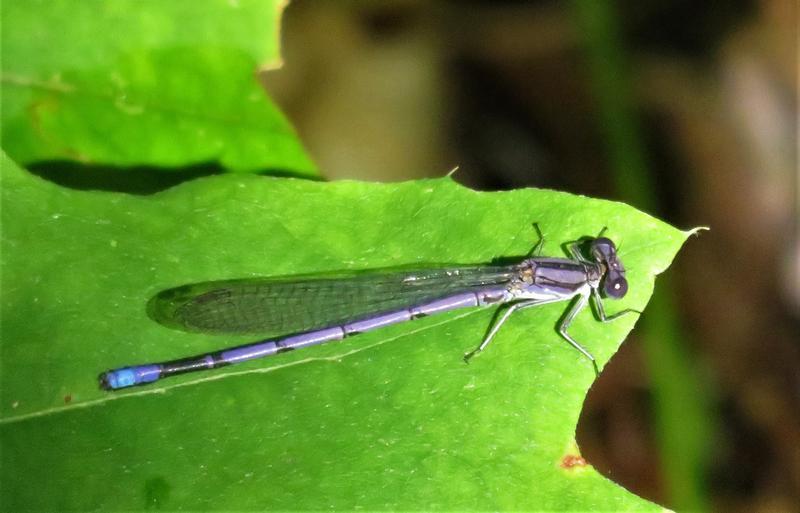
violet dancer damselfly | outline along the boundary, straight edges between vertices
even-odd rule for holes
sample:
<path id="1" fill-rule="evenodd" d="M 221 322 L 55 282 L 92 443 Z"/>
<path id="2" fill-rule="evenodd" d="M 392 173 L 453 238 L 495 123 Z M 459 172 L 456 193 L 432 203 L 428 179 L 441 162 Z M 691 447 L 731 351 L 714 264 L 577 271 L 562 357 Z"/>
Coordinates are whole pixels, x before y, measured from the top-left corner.
<path id="1" fill-rule="evenodd" d="M 477 265 L 416 270 L 373 271 L 318 277 L 261 278 L 198 283 L 166 290 L 153 297 L 148 306 L 150 316 L 163 325 L 184 331 L 221 334 L 294 333 L 288 336 L 269 339 L 187 358 L 110 370 L 99 375 L 102 389 L 113 390 L 145 384 L 173 375 L 212 369 L 323 343 L 426 316 L 469 307 L 507 306 L 477 348 L 464 356 L 465 361 L 485 349 L 512 313 L 527 308 L 552 303 L 573 300 L 570 308 L 557 326 L 558 333 L 597 368 L 595 358 L 567 332 L 570 323 L 592 298 L 600 321 L 607 322 L 637 310 L 626 309 L 608 317 L 605 313 L 600 291 L 608 298 L 619 299 L 626 295 L 628 286 L 623 265 L 618 257 L 615 243 L 601 234 L 587 241 L 589 258 L 583 255 L 579 241 L 567 244 L 571 258 L 538 257 L 544 241 L 541 235 L 529 258 L 509 266 Z"/>

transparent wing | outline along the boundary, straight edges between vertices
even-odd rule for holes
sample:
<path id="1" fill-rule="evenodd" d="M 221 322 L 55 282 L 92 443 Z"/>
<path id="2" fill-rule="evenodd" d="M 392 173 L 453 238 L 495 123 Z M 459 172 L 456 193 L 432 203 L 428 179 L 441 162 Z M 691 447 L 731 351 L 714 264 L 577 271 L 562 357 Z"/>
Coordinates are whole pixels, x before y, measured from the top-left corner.
<path id="1" fill-rule="evenodd" d="M 185 331 L 206 333 L 276 335 L 317 329 L 361 319 L 377 313 L 409 307 L 456 293 L 506 283 L 517 274 L 513 266 L 461 266 L 448 268 L 386 271 L 347 272 L 330 275 L 258 278 L 198 283 L 165 290 L 153 297 L 148 304 L 148 313 L 152 319 L 168 327 Z"/>

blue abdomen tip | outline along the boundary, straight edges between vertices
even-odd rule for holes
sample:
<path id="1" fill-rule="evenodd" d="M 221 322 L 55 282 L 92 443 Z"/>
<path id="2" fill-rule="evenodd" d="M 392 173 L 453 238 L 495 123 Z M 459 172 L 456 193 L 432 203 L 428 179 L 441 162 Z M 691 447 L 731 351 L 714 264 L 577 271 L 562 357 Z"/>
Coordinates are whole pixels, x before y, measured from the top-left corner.
<path id="1" fill-rule="evenodd" d="M 160 376 L 162 368 L 158 365 L 145 365 L 143 366 L 128 367 L 108 371 L 100 375 L 100 387 L 106 390 L 115 390 L 156 381 Z"/>
<path id="2" fill-rule="evenodd" d="M 101 387 L 107 390 L 113 390 L 128 387 L 137 384 L 136 373 L 131 368 L 125 368 L 121 369 L 108 371 L 101 375 Z"/>

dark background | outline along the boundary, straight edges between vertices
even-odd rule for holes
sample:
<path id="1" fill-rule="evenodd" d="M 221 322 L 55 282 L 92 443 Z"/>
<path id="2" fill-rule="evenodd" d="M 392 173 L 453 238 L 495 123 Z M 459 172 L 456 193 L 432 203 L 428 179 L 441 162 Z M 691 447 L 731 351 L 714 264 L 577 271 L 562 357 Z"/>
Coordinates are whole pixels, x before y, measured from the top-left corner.
<path id="1" fill-rule="evenodd" d="M 442 175 L 458 165 L 457 181 L 484 190 L 537 186 L 626 201 L 679 227 L 710 226 L 711 230 L 690 240 L 665 278 L 659 280 L 652 305 L 590 392 L 577 433 L 582 453 L 598 470 L 638 494 L 672 508 L 726 511 L 797 511 L 800 500 L 800 273 L 797 210 L 797 6 L 792 0 L 706 2 L 642 0 L 432 2 L 420 0 L 338 1 L 294 0 L 286 10 L 283 27 L 283 69 L 261 73 L 264 85 L 290 118 L 327 179 L 352 178 L 389 181 Z"/>

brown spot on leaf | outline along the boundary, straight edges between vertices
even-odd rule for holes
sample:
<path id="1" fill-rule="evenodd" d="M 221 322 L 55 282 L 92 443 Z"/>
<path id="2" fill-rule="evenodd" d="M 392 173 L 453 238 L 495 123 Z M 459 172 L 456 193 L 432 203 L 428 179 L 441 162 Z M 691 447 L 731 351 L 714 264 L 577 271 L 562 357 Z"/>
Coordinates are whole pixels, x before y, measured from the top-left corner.
<path id="1" fill-rule="evenodd" d="M 582 457 L 578 455 L 568 454 L 563 457 L 560 466 L 565 469 L 569 469 L 577 467 L 583 467 L 587 465 L 586 460 Z"/>

